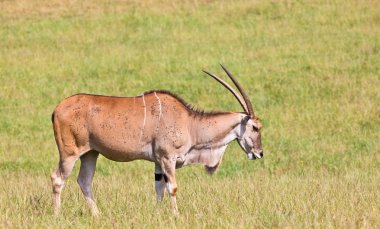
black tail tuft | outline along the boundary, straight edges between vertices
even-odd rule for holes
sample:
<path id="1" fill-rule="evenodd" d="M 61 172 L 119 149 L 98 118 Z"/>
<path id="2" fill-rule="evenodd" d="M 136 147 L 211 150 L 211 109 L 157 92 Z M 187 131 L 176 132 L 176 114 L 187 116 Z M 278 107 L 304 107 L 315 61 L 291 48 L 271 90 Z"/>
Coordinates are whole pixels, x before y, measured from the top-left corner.
<path id="1" fill-rule="evenodd" d="M 54 123 L 54 119 L 55 113 L 53 111 L 51 118 L 52 123 Z"/>

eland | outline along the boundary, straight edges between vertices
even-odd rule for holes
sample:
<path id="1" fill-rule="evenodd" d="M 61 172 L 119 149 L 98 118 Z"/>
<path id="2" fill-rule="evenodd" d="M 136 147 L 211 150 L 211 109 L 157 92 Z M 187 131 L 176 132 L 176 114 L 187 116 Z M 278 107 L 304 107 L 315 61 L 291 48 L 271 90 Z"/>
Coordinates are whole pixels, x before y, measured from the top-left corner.
<path id="1" fill-rule="evenodd" d="M 214 173 L 221 163 L 222 157 L 229 143 L 236 140 L 251 160 L 263 157 L 260 130 L 262 126 L 252 107 L 250 100 L 239 83 L 227 69 L 221 66 L 240 92 L 238 93 L 222 79 L 211 73 L 203 71 L 215 79 L 232 93 L 243 108 L 244 112 L 205 112 L 197 110 L 176 95 L 168 91 L 157 90 L 146 92 L 139 96 L 133 97 L 120 97 L 85 94 L 77 94 L 63 100 L 55 109 L 52 115 L 54 134 L 59 153 L 59 160 L 58 167 L 51 175 L 53 194 L 54 213 L 59 214 L 61 202 L 61 194 L 65 181 L 70 174 L 76 161 L 80 158 L 81 164 L 77 180 L 93 215 L 98 215 L 99 211 L 93 197 L 92 190 L 92 181 L 95 171 L 97 159 L 99 154 L 113 161 L 124 162 L 136 160 L 146 160 L 155 163 L 155 189 L 158 203 L 163 200 L 165 189 L 167 190 L 174 213 L 178 213 L 176 201 L 177 184 L 175 174 L 176 169 L 187 165 L 196 163 L 203 164 L 210 174 Z"/>

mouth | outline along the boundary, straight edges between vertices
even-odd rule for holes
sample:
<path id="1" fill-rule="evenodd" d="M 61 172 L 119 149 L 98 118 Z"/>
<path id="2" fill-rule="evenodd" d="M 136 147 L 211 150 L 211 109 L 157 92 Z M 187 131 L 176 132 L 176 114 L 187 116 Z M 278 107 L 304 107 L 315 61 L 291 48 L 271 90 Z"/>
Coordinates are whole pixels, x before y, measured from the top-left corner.
<path id="1" fill-rule="evenodd" d="M 260 159 L 263 157 L 263 153 L 262 152 L 258 153 L 253 152 L 249 152 L 247 155 L 249 160 L 253 160 Z"/>

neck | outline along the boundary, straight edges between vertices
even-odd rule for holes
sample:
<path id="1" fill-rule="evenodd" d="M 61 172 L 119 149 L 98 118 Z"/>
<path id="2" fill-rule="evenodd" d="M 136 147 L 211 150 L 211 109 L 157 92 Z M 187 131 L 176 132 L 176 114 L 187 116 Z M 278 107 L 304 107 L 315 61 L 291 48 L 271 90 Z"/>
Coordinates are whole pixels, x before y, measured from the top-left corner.
<path id="1" fill-rule="evenodd" d="M 227 113 L 223 114 L 219 114 L 201 117 L 193 117 L 197 120 L 192 120 L 191 127 L 194 134 L 193 141 L 193 146 L 196 148 L 212 147 L 216 147 L 225 146 L 233 140 L 240 136 L 240 126 L 243 119 L 246 115 L 241 113 Z"/>
<path id="2" fill-rule="evenodd" d="M 187 157 L 186 164 L 197 163 L 204 164 L 210 173 L 214 172 L 219 165 L 223 154 L 228 144 L 240 135 L 242 119 L 247 115 L 240 113 L 226 113 L 224 114 L 218 114 L 206 116 L 196 116 L 191 120 L 190 127 L 193 134 L 192 145 L 192 149 Z"/>

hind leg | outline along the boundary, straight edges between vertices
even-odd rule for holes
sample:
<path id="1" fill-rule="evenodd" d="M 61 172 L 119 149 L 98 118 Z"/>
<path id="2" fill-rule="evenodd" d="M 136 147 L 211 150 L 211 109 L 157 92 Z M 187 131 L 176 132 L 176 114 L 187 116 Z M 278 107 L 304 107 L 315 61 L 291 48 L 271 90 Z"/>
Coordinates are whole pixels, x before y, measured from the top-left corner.
<path id="1" fill-rule="evenodd" d="M 61 158 L 57 169 L 51 176 L 52 185 L 53 191 L 53 199 L 54 211 L 55 215 L 58 215 L 60 210 L 61 202 L 61 194 L 64 184 L 65 181 L 70 174 L 74 166 L 75 162 L 77 159 L 77 157 L 70 157 L 63 159 Z"/>
<path id="2" fill-rule="evenodd" d="M 96 167 L 96 163 L 99 153 L 96 151 L 89 151 L 89 152 L 81 156 L 81 165 L 80 170 L 77 181 L 85 197 L 87 203 L 93 215 L 97 216 L 98 214 L 99 216 L 99 211 L 95 202 L 93 198 L 92 189 L 92 181 L 95 171 Z"/>

